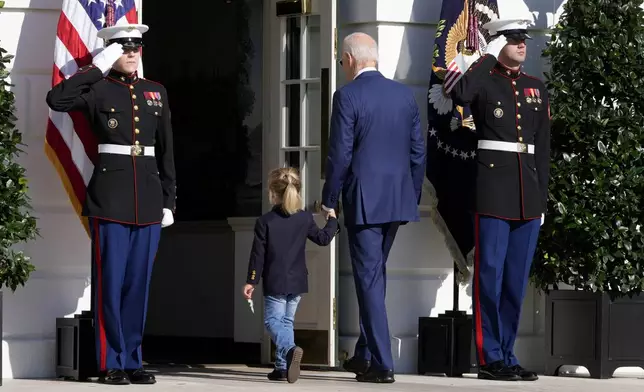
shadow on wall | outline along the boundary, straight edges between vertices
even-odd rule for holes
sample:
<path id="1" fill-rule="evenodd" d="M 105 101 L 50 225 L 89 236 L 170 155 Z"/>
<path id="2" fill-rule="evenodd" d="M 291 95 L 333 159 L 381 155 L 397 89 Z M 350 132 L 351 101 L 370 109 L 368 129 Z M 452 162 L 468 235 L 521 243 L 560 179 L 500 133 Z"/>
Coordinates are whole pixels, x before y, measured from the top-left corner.
<path id="1" fill-rule="evenodd" d="M 2 36 L 2 45 L 15 56 L 11 71 L 13 89 L 16 94 L 17 120 L 18 129 L 23 133 L 23 141 L 27 145 L 20 161 L 26 169 L 29 180 L 31 202 L 42 235 L 38 240 L 25 245 L 25 250 L 37 268 L 24 288 L 19 288 L 15 294 L 4 293 L 3 377 L 23 378 L 52 377 L 55 371 L 55 321 L 57 317 L 70 316 L 89 308 L 90 258 L 89 239 L 73 209 L 56 171 L 43 152 L 48 115 L 45 96 L 51 85 L 51 72 L 54 55 L 54 38 L 60 11 L 60 2 L 42 2 L 38 10 L 22 9 L 11 9 L 11 1 L 0 12 L 0 25 L 9 27 Z"/>

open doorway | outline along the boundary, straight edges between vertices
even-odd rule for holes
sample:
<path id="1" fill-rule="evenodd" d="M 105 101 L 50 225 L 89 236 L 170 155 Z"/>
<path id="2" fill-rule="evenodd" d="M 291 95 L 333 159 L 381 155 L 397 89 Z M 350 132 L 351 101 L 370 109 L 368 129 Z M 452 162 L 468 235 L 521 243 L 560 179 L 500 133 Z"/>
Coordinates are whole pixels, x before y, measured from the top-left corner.
<path id="1" fill-rule="evenodd" d="M 169 0 L 142 0 L 143 23 L 149 25 L 143 52 L 144 77 L 162 84 L 167 88 L 174 134 L 175 162 L 177 173 L 176 225 L 164 230 L 152 277 L 143 359 L 149 362 L 202 363 L 259 362 L 259 347 L 240 347 L 234 343 L 233 296 L 238 295 L 238 282 L 234 282 L 234 238 L 226 222 L 227 217 L 260 216 L 262 211 L 262 25 L 263 14 L 262 0 L 215 0 L 199 2 L 199 6 L 184 6 L 178 16 L 176 5 Z"/>
<path id="2" fill-rule="evenodd" d="M 261 140 L 261 62 L 262 0 L 213 0 L 182 8 L 180 17 L 176 16 L 177 10 L 169 0 L 143 0 L 143 23 L 150 25 L 143 54 L 144 77 L 163 83 L 168 91 L 172 116 L 177 174 L 177 219 L 186 221 L 221 220 L 231 216 L 261 215 L 261 203 L 253 199 L 261 198 L 261 177 L 255 178 L 256 157 L 251 155 L 251 148 L 257 147 L 256 136 Z"/>

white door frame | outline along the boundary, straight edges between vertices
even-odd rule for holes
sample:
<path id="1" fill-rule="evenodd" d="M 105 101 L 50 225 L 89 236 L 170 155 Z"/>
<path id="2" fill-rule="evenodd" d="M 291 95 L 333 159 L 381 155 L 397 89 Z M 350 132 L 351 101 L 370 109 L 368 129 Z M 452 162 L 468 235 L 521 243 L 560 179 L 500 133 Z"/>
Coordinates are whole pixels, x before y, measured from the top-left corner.
<path id="1" fill-rule="evenodd" d="M 321 119 L 322 113 L 330 117 L 332 98 L 335 88 L 337 67 L 336 54 L 336 0 L 311 0 L 312 10 L 311 15 L 294 16 L 300 20 L 300 26 L 309 26 L 307 20 L 316 20 L 319 25 L 318 49 L 306 55 L 309 43 L 309 28 L 300 29 L 300 45 L 299 77 L 287 78 L 285 67 L 287 52 L 286 17 L 276 17 L 276 0 L 264 0 L 263 85 L 263 170 L 266 175 L 271 169 L 284 166 L 288 152 L 298 152 L 303 186 L 302 194 L 306 207 L 311 208 L 314 201 L 321 200 L 322 180 L 315 182 L 321 175 L 322 163 L 325 159 L 323 148 L 324 142 L 328 135 L 329 118 Z M 311 243 L 307 244 L 307 263 L 311 272 L 309 276 L 310 295 L 304 297 L 299 308 L 306 314 L 299 319 L 296 315 L 296 328 L 324 330 L 329 330 L 327 363 L 314 363 L 318 365 L 334 367 L 338 365 L 337 340 L 337 301 L 338 245 L 336 239 L 326 248 L 321 248 Z M 300 102 L 299 143 L 287 143 L 287 118 L 286 89 L 288 85 L 299 85 Z M 270 338 L 265 334 L 262 343 L 262 363 L 270 363 Z M 313 303 L 316 294 L 324 297 L 318 314 L 312 313 Z M 263 198 L 264 211 L 270 209 L 267 192 Z M 326 98 L 326 112 L 322 111 L 321 98 Z M 317 280 L 314 274 L 328 276 L 323 281 Z M 318 225 L 324 225 L 324 219 L 317 215 Z M 316 64 L 309 64 L 309 56 L 313 57 Z M 322 83 L 328 87 L 323 95 Z M 312 101 L 313 111 L 306 103 Z M 323 269 L 316 269 L 318 265 L 324 265 Z"/>

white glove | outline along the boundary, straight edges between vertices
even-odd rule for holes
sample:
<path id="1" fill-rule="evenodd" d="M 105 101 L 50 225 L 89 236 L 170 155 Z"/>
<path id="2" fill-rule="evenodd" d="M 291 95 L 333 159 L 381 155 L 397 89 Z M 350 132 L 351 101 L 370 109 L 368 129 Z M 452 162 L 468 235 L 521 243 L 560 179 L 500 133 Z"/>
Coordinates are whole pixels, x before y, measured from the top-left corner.
<path id="1" fill-rule="evenodd" d="M 93 58 L 93 64 L 102 71 L 105 76 L 112 67 L 115 62 L 124 54 L 122 44 L 117 43 L 113 43 L 104 49 Z"/>
<path id="2" fill-rule="evenodd" d="M 168 227 L 174 223 L 173 212 L 169 209 L 164 208 L 163 211 L 163 216 L 161 224 L 162 228 Z"/>
<path id="3" fill-rule="evenodd" d="M 500 36 L 496 38 L 488 44 L 484 51 L 484 54 L 489 54 L 497 58 L 499 58 L 498 57 L 500 53 L 507 43 L 507 38 L 503 35 Z"/>
<path id="4" fill-rule="evenodd" d="M 545 219 L 545 215 L 546 214 L 542 213 L 541 221 L 541 225 L 540 225 L 541 227 L 544 223 Z"/>

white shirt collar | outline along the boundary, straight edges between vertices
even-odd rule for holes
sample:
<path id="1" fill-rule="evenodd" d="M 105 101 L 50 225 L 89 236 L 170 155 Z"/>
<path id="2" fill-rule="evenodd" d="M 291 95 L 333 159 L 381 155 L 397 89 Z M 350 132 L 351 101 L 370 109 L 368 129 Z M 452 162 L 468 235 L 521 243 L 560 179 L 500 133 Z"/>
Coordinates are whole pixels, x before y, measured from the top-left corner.
<path id="1" fill-rule="evenodd" d="M 358 72 L 354 78 L 354 80 L 360 75 L 365 72 L 372 71 L 376 71 L 378 70 L 374 67 L 366 67 L 358 71 Z"/>

